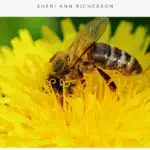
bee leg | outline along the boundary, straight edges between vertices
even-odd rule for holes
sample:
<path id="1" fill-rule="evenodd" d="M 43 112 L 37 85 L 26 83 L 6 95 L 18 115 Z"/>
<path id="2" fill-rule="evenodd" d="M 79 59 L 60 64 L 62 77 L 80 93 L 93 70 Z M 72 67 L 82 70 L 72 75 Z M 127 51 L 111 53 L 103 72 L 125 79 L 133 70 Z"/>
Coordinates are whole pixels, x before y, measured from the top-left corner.
<path id="1" fill-rule="evenodd" d="M 108 85 L 108 87 L 112 90 L 110 91 L 116 92 L 117 88 L 116 84 L 114 83 L 116 82 L 111 81 L 110 83 L 111 77 L 107 74 L 102 70 L 103 69 L 97 68 L 98 71 L 104 79 Z M 117 97 L 119 101 L 119 97 L 117 95 Z"/>
<path id="2" fill-rule="evenodd" d="M 111 80 L 111 77 L 107 74 L 102 69 L 97 68 L 98 71 L 101 75 L 103 77 L 107 84 L 108 84 L 108 86 L 112 91 L 116 92 L 117 88 L 116 84 L 113 81 L 111 83 L 110 80 Z M 109 83 L 110 82 L 110 83 Z"/>
<path id="3" fill-rule="evenodd" d="M 77 68 L 77 69 L 79 77 L 80 77 L 80 80 L 83 85 L 83 88 L 85 88 L 86 84 L 86 80 L 84 78 L 83 70 L 80 66 L 79 64 Z"/>

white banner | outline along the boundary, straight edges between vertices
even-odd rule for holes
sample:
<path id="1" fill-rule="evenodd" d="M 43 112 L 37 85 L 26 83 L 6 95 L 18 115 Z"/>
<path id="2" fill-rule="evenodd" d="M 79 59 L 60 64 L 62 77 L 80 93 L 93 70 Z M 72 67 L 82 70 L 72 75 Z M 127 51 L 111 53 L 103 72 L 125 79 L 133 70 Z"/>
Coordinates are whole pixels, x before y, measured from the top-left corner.
<path id="1" fill-rule="evenodd" d="M 39 16 L 54 16 L 52 17 L 59 16 L 73 16 L 71 17 L 80 16 L 86 16 L 90 17 L 103 16 L 112 16 L 110 17 L 123 16 L 129 17 L 140 16 L 138 17 L 150 16 L 150 0 L 88 0 L 90 1 L 84 0 L 0 0 L 0 16 Z"/>

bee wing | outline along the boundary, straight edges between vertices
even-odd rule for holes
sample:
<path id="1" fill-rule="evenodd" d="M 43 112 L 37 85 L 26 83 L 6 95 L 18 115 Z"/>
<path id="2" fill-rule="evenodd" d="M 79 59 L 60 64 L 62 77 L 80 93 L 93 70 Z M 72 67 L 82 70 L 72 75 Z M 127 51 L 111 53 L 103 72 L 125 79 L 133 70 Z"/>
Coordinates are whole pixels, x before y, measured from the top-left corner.
<path id="1" fill-rule="evenodd" d="M 100 38 L 100 37 L 104 32 L 107 26 L 109 20 L 107 19 L 109 18 L 105 18 L 101 17 L 103 18 L 96 18 L 92 21 L 87 24 L 82 31 L 80 31 L 76 38 L 72 43 L 69 48 L 70 60 L 70 66 L 72 67 L 77 61 L 84 53 L 88 48 L 90 46 Z"/>

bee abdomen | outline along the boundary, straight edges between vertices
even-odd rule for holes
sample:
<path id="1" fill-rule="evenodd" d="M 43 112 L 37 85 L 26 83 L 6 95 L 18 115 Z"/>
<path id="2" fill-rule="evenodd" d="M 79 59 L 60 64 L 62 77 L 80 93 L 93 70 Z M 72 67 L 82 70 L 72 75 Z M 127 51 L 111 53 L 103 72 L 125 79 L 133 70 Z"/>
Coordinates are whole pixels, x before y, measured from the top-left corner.
<path id="1" fill-rule="evenodd" d="M 91 59 L 93 59 L 94 63 L 98 64 L 101 67 L 105 69 L 113 70 L 117 70 L 118 71 L 124 75 L 138 74 L 142 72 L 142 69 L 138 61 L 133 57 L 126 52 L 119 49 L 103 43 L 99 43 L 94 45 L 93 48 L 90 53 L 91 55 Z"/>
<path id="2" fill-rule="evenodd" d="M 88 54 L 88 59 L 92 61 L 94 63 L 98 64 L 102 67 L 105 68 L 108 61 L 111 55 L 111 48 L 110 46 L 103 43 L 98 43 L 100 44 L 93 44 L 92 48 L 91 49 Z"/>
<path id="3" fill-rule="evenodd" d="M 106 68 L 109 69 L 114 69 L 118 71 L 124 75 L 127 75 L 138 74 L 142 72 L 142 70 L 141 66 L 137 60 L 137 59 L 130 55 L 126 52 L 119 49 L 115 47 L 112 47 L 111 45 L 111 55 L 108 60 L 106 64 Z"/>

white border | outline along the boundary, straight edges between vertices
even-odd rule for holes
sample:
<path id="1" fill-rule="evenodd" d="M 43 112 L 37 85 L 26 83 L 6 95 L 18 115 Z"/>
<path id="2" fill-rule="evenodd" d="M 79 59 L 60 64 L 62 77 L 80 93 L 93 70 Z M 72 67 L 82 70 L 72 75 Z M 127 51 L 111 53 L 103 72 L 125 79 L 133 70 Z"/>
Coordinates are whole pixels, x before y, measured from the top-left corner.
<path id="1" fill-rule="evenodd" d="M 89 16 L 87 17 L 94 16 L 92 17 L 101 16 L 112 16 L 110 17 L 118 16 L 122 16 L 133 17 L 137 16 L 141 17 L 146 16 L 150 16 L 150 0 L 88 0 L 38 0 L 0 0 L 0 16 L 19 16 L 17 17 L 26 16 L 33 16 L 37 17 L 42 16 L 48 17 L 49 16 L 55 17 L 56 16 L 68 16 L 72 17 L 79 16 Z M 96 5 L 98 4 L 99 6 L 104 5 L 112 5 L 113 3 L 113 8 L 76 8 L 77 3 L 79 5 L 89 4 L 90 5 Z M 38 4 L 43 5 L 51 5 L 57 6 L 53 8 L 47 7 L 49 8 L 38 8 Z M 71 4 L 73 8 L 59 8 L 60 5 L 63 5 L 66 4 L 68 5 Z"/>

